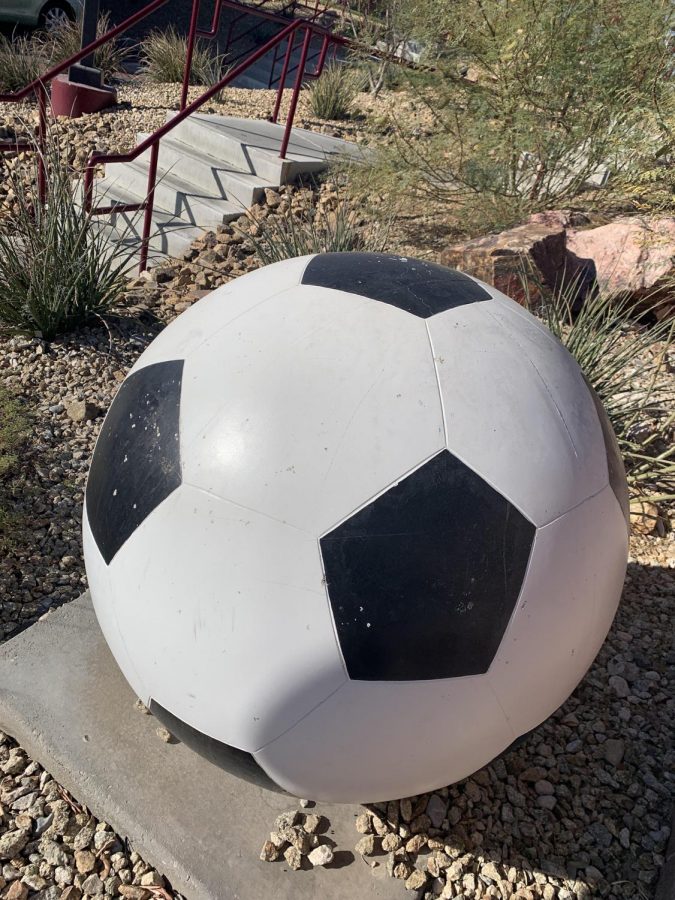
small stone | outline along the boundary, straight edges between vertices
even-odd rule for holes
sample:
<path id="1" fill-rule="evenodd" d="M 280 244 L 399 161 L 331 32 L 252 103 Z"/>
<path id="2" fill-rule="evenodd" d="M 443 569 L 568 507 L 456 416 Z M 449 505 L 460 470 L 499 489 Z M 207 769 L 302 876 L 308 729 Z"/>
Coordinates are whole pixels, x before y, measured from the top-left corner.
<path id="1" fill-rule="evenodd" d="M 81 900 L 82 896 L 82 891 L 76 886 L 72 885 L 67 887 L 66 887 L 64 891 L 62 892 L 60 900 Z"/>
<path id="2" fill-rule="evenodd" d="M 405 886 L 407 890 L 415 891 L 424 887 L 427 880 L 427 874 L 416 868 L 405 881 Z"/>
<path id="3" fill-rule="evenodd" d="M 609 684 L 615 693 L 619 698 L 624 699 L 630 695 L 630 690 L 627 681 L 622 676 L 614 675 L 609 677 Z"/>
<path id="4" fill-rule="evenodd" d="M 412 871 L 412 866 L 408 863 L 404 861 L 400 861 L 394 865 L 392 872 L 392 877 L 399 879 L 407 879 Z"/>
<path id="5" fill-rule="evenodd" d="M 319 828 L 321 823 L 321 819 L 320 815 L 310 814 L 305 816 L 302 828 L 309 834 L 315 834 Z"/>
<path id="6" fill-rule="evenodd" d="M 623 741 L 619 739 L 608 738 L 603 745 L 603 754 L 606 760 L 613 766 L 619 766 L 623 759 L 625 751 L 625 745 Z"/>
<path id="7" fill-rule="evenodd" d="M 72 400 L 64 404 L 66 413 L 73 422 L 80 423 L 95 419 L 102 414 L 102 410 L 95 404 L 86 400 Z"/>
<path id="8" fill-rule="evenodd" d="M 410 827 L 413 834 L 419 834 L 427 831 L 431 825 L 431 821 L 428 815 L 423 813 L 415 818 L 411 823 Z"/>
<path id="9" fill-rule="evenodd" d="M 392 852 L 398 849 L 402 843 L 401 837 L 397 834 L 393 833 L 389 833 L 382 838 L 381 846 L 384 851 L 388 852 Z"/>
<path id="10" fill-rule="evenodd" d="M 156 870 L 152 870 L 142 875 L 140 879 L 140 884 L 145 887 L 155 886 L 159 887 L 163 887 L 164 881 L 161 875 Z"/>
<path id="11" fill-rule="evenodd" d="M 291 811 L 284 812 L 277 816 L 275 823 L 275 830 L 280 831 L 285 827 L 291 826 L 295 825 L 299 818 L 299 814 L 297 810 L 289 810 Z"/>
<path id="12" fill-rule="evenodd" d="M 172 734 L 163 726 L 159 726 L 156 730 L 157 736 L 163 741 L 167 743 L 171 742 L 173 738 Z"/>
<path id="13" fill-rule="evenodd" d="M 95 832 L 95 823 L 93 819 L 80 829 L 73 841 L 73 850 L 84 850 L 92 843 Z"/>
<path id="14" fill-rule="evenodd" d="M 301 868 L 302 860 L 302 855 L 296 847 L 290 845 L 284 853 L 284 857 L 287 863 L 292 870 L 297 870 Z"/>
<path id="15" fill-rule="evenodd" d="M 426 813 L 430 820 L 433 827 L 440 828 L 446 815 L 448 802 L 438 795 L 434 793 L 429 800 L 426 809 Z"/>
<path id="16" fill-rule="evenodd" d="M 405 798 L 400 801 L 400 814 L 405 822 L 410 822 L 412 815 L 412 802 L 409 798 Z"/>
<path id="17" fill-rule="evenodd" d="M 415 834 L 406 842 L 406 851 L 410 853 L 417 854 L 427 844 L 427 839 L 425 835 L 419 834 Z"/>
<path id="18" fill-rule="evenodd" d="M 97 873 L 88 876 L 82 884 L 82 890 L 85 895 L 94 896 L 100 895 L 104 893 L 104 885 Z"/>
<path id="19" fill-rule="evenodd" d="M 650 535 L 656 530 L 659 519 L 659 509 L 653 502 L 636 498 L 630 501 L 630 524 L 632 532 L 641 535 Z"/>
<path id="20" fill-rule="evenodd" d="M 146 705 L 140 699 L 136 699 L 134 705 L 135 709 L 145 715 L 149 715 L 150 711 Z"/>
<path id="21" fill-rule="evenodd" d="M 123 884 L 119 886 L 118 891 L 121 896 L 127 898 L 127 900 L 148 900 L 152 893 L 146 889 L 136 885 L 131 885 Z"/>
<path id="22" fill-rule="evenodd" d="M 4 894 L 4 900 L 24 900 L 28 897 L 29 891 L 28 885 L 21 881 L 16 880 L 12 882 Z"/>
<path id="23" fill-rule="evenodd" d="M 534 786 L 536 793 L 540 796 L 553 795 L 555 792 L 553 784 L 547 780 L 541 780 L 537 781 Z"/>
<path id="24" fill-rule="evenodd" d="M 74 869 L 70 866 L 60 866 L 55 868 L 54 873 L 54 879 L 56 883 L 62 886 L 72 885 L 74 878 Z"/>
<path id="25" fill-rule="evenodd" d="M 537 804 L 539 807 L 550 811 L 554 809 L 557 803 L 556 797 L 549 795 L 544 795 L 537 798 Z"/>
<path id="26" fill-rule="evenodd" d="M 279 854 L 278 850 L 279 850 L 271 840 L 267 840 L 263 845 L 260 854 L 260 860 L 270 862 L 277 860 Z"/>
<path id="27" fill-rule="evenodd" d="M 488 862 L 481 867 L 481 874 L 485 876 L 495 882 L 498 882 L 502 880 L 502 877 L 496 866 L 494 862 Z"/>
<path id="28" fill-rule="evenodd" d="M 310 806 L 312 802 L 313 801 L 311 801 L 307 799 L 299 799 L 299 804 L 302 808 L 306 808 Z"/>
<path id="29" fill-rule="evenodd" d="M 286 837 L 279 832 L 275 831 L 270 833 L 270 842 L 278 849 L 282 848 L 287 842 Z"/>
<path id="30" fill-rule="evenodd" d="M 328 845 L 324 844 L 318 846 L 309 853 L 308 859 L 312 866 L 324 866 L 332 862 L 334 857 L 334 853 L 332 848 Z"/>
<path id="31" fill-rule="evenodd" d="M 28 831 L 18 830 L 11 830 L 0 836 L 0 859 L 12 859 L 20 853 L 28 841 L 29 835 Z"/>
<path id="32" fill-rule="evenodd" d="M 96 863 L 96 858 L 92 852 L 88 850 L 79 850 L 75 852 L 75 864 L 78 872 L 85 875 L 95 870 Z"/>
<path id="33" fill-rule="evenodd" d="M 371 834 L 363 837 L 358 841 L 355 847 L 355 850 L 362 855 L 370 855 L 374 853 L 376 848 L 376 836 Z"/>

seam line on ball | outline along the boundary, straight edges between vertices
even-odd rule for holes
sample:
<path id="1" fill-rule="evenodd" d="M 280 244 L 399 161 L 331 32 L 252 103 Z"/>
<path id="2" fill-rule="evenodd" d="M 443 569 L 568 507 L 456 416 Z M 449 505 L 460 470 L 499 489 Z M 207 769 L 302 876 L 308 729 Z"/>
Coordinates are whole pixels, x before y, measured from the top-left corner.
<path id="1" fill-rule="evenodd" d="M 436 360 L 435 350 L 428 323 L 425 319 L 424 323 L 429 343 L 436 382 L 443 425 L 445 447 L 448 448 L 448 432 L 445 405 L 443 401 L 443 396 L 440 381 L 440 374 L 437 367 Z"/>
<path id="2" fill-rule="evenodd" d="M 231 504 L 238 508 L 255 514 L 297 531 L 310 538 L 315 539 L 314 534 L 291 523 L 275 517 L 260 510 L 245 505 L 224 496 L 215 493 L 201 486 L 184 480 L 182 484 L 199 491 L 217 500 Z"/>
<path id="3" fill-rule="evenodd" d="M 317 710 L 321 706 L 333 697 L 337 692 L 342 690 L 350 680 L 346 677 L 345 680 L 308 711 L 304 714 L 294 723 L 279 734 L 255 750 L 251 751 L 254 755 L 261 752 L 295 728 L 305 719 Z"/>

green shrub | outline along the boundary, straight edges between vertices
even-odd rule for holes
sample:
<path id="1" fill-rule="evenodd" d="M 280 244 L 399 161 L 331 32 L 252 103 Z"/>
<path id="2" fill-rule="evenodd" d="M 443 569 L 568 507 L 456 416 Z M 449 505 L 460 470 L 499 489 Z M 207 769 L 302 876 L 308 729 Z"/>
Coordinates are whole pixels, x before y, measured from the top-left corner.
<path id="1" fill-rule="evenodd" d="M 675 321 L 654 319 L 650 325 L 636 321 L 634 303 L 628 298 L 609 298 L 600 294 L 587 299 L 577 314 L 572 313 L 575 285 L 544 299 L 541 311 L 549 328 L 563 343 L 575 358 L 606 409 L 622 452 L 631 493 L 657 501 L 675 499 L 675 393 L 671 381 L 663 375 L 668 352 L 675 346 Z M 658 305 L 654 297 L 653 308 Z"/>
<path id="2" fill-rule="evenodd" d="M 60 27 L 45 37 L 45 43 L 49 48 L 51 57 L 55 63 L 70 57 L 79 51 L 81 38 L 80 26 L 79 22 L 70 22 Z M 108 81 L 123 69 L 124 63 L 131 49 L 123 47 L 118 40 L 113 39 L 99 47 L 94 53 L 94 66 L 102 71 L 104 80 Z M 101 36 L 111 29 L 110 16 L 108 12 L 99 16 L 97 27 L 97 37 Z"/>
<path id="3" fill-rule="evenodd" d="M 21 37 L 10 40 L 0 33 L 0 92 L 14 92 L 24 87 L 48 69 L 51 59 L 48 46 L 40 40 Z"/>
<path id="4" fill-rule="evenodd" d="M 246 238 L 252 242 L 257 259 L 264 265 L 290 258 L 323 252 L 341 252 L 360 251 L 383 252 L 387 247 L 389 236 L 389 223 L 366 226 L 360 214 L 343 198 L 336 194 L 327 202 L 318 202 L 314 191 L 304 191 L 305 199 L 299 204 L 282 206 L 264 218 L 250 214 L 254 227 L 255 235 L 246 234 Z"/>
<path id="5" fill-rule="evenodd" d="M 383 155 L 378 168 L 383 191 L 408 191 L 414 199 L 421 192 L 456 209 L 457 228 L 469 232 L 508 225 L 532 211 L 571 202 L 606 172 L 610 183 L 632 170 L 634 181 L 640 169 L 654 170 L 657 155 L 675 136 L 664 115 L 673 97 L 672 58 L 675 10 L 670 0 L 576 0 L 508 0 L 424 0 L 407 6 L 413 20 L 402 33 L 411 33 L 426 46 L 425 60 L 436 65 L 434 76 L 428 84 L 414 73 L 406 73 L 417 111 L 425 114 L 425 123 L 392 113 L 396 134 L 394 150 Z"/>
<path id="6" fill-rule="evenodd" d="M 360 88 L 359 79 L 356 72 L 339 64 L 331 64 L 326 66 L 321 76 L 312 83 L 309 89 L 309 104 L 313 115 L 319 118 L 329 120 L 338 120 L 347 118 L 356 96 Z"/>
<path id="7" fill-rule="evenodd" d="M 13 209 L 0 219 L 0 333 L 38 336 L 47 340 L 78 327 L 93 317 L 106 313 L 120 298 L 126 286 L 125 270 L 129 267 L 128 254 L 120 244 L 110 245 L 89 214 L 76 202 L 71 173 L 59 150 L 58 142 L 50 136 L 45 159 L 47 170 L 47 196 L 45 205 L 36 202 L 39 152 L 34 150 L 28 165 L 12 167 L 7 176 L 8 187 L 14 192 Z"/>
<path id="8" fill-rule="evenodd" d="M 163 30 L 152 30 L 141 44 L 142 69 L 149 80 L 155 83 L 182 83 L 187 51 L 187 39 L 180 35 L 173 26 Z M 209 86 L 216 83 L 224 73 L 223 58 L 212 54 L 206 44 L 197 40 L 194 47 L 190 79 L 190 84 Z"/>
<path id="9" fill-rule="evenodd" d="M 11 512 L 11 504 L 9 496 L 9 479 L 16 471 L 20 449 L 28 433 L 29 421 L 17 399 L 0 383 L 0 552 L 4 552 L 10 543 L 14 529 L 15 519 Z"/>

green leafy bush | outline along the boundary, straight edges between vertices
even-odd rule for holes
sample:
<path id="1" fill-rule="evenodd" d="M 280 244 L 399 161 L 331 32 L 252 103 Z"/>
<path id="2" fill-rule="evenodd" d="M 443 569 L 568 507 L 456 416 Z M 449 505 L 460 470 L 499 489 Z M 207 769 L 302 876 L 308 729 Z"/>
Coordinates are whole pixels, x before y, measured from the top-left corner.
<path id="1" fill-rule="evenodd" d="M 154 30 L 141 42 L 141 51 L 142 69 L 150 81 L 157 83 L 182 83 L 187 52 L 187 39 L 181 35 L 172 26 L 164 30 Z M 209 86 L 221 79 L 225 71 L 223 57 L 212 54 L 206 44 L 196 40 L 193 53 L 190 80 L 190 84 Z"/>
<path id="2" fill-rule="evenodd" d="M 47 193 L 45 205 L 37 202 L 38 163 L 39 151 L 34 148 L 28 166 L 13 166 L 7 178 L 9 188 L 14 192 L 13 209 L 0 219 L 0 334 L 21 334 L 51 339 L 60 333 L 75 329 L 93 317 L 106 313 L 120 298 L 126 286 L 125 272 L 129 266 L 128 253 L 120 244 L 110 245 L 89 214 L 75 200 L 76 186 L 56 140 L 50 137 L 44 159 L 47 170 Z"/>
<path id="3" fill-rule="evenodd" d="M 672 58 L 675 10 L 670 0 L 540 0 L 464 0 L 422 0 L 409 6 L 410 32 L 426 46 L 425 59 L 437 67 L 430 83 L 409 73 L 409 89 L 414 95 L 417 109 L 426 113 L 425 127 L 392 115 L 397 137 L 392 148 L 381 156 L 377 173 L 384 191 L 407 191 L 413 196 L 422 192 L 457 209 L 457 227 L 471 233 L 510 225 L 532 211 L 568 202 L 607 175 L 610 182 L 624 173 L 654 168 L 656 155 L 674 136 L 664 112 L 673 98 Z"/>
<path id="4" fill-rule="evenodd" d="M 307 190 L 300 193 L 304 201 L 293 204 L 285 204 L 265 218 L 250 214 L 254 233 L 245 235 L 252 242 L 257 259 L 264 265 L 290 258 L 323 252 L 341 252 L 360 251 L 383 252 L 387 247 L 389 236 L 389 223 L 366 226 L 360 214 L 342 197 L 336 193 L 326 202 L 318 202 L 315 191 Z"/>
<path id="5" fill-rule="evenodd" d="M 606 409 L 622 452 L 631 493 L 656 501 L 675 499 L 675 390 L 663 370 L 668 353 L 675 345 L 675 321 L 655 319 L 649 324 L 636 321 L 634 305 L 629 298 L 609 298 L 600 294 L 587 299 L 578 313 L 572 312 L 576 284 L 545 299 L 541 311 L 548 327 L 563 343 L 575 358 Z"/>
<path id="6" fill-rule="evenodd" d="M 347 118 L 356 96 L 360 88 L 359 79 L 355 71 L 339 64 L 331 64 L 326 66 L 321 76 L 312 83 L 309 89 L 309 103 L 312 114 L 319 118 L 329 120 L 338 120 Z"/>

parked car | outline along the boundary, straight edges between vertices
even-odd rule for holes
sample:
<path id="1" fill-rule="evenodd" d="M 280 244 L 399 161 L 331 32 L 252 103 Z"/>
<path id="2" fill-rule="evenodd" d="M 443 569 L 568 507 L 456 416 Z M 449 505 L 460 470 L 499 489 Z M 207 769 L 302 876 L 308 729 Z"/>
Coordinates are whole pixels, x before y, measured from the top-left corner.
<path id="1" fill-rule="evenodd" d="M 47 31 L 51 31 L 68 22 L 75 21 L 83 11 L 84 0 L 0 0 L 0 23 L 8 23 L 37 28 Z"/>

